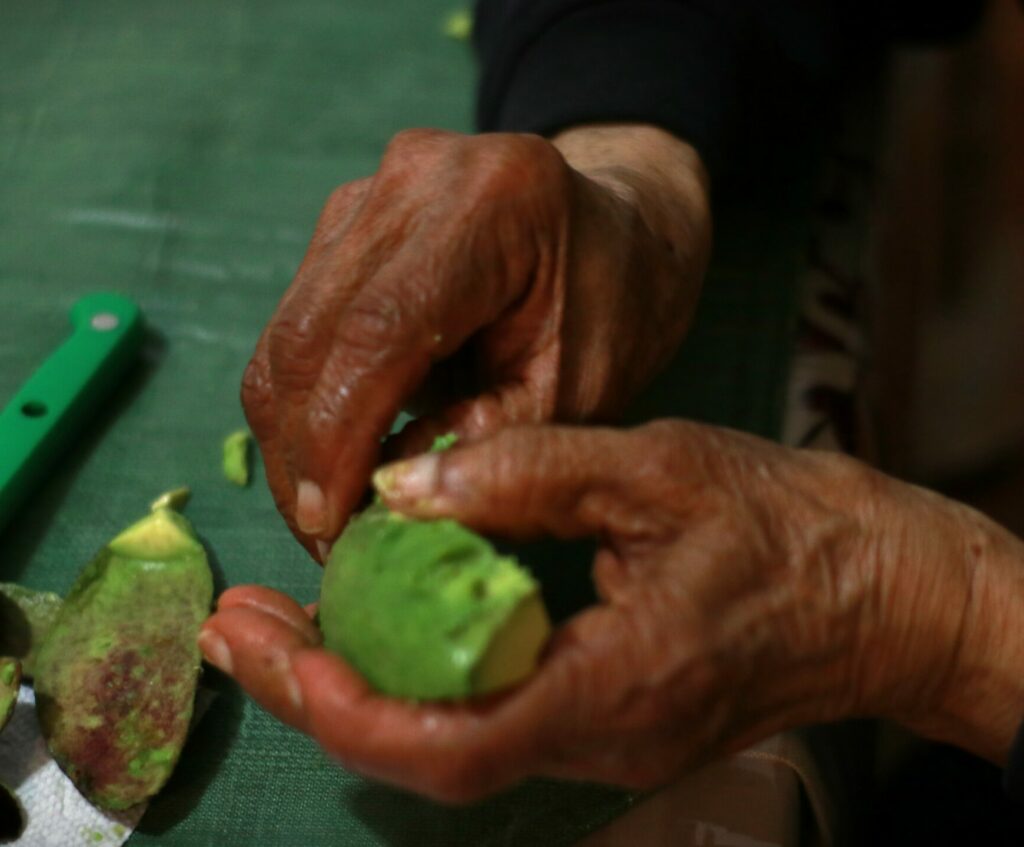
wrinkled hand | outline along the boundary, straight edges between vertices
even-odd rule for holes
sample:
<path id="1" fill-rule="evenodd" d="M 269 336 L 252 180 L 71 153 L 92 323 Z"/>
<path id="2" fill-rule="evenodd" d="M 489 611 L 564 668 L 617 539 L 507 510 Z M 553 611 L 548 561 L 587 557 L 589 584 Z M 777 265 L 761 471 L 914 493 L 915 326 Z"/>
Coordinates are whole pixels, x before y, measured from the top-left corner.
<path id="1" fill-rule="evenodd" d="M 508 423 L 611 418 L 675 351 L 692 317 L 709 248 L 709 219 L 700 161 L 687 146 L 654 128 L 602 129 L 569 132 L 562 149 L 587 172 L 572 168 L 557 147 L 539 137 L 523 135 L 468 136 L 424 130 L 402 132 L 390 143 L 375 176 L 339 187 L 327 202 L 302 265 L 260 340 L 243 382 L 243 404 L 264 458 L 269 483 L 280 510 L 299 539 L 315 555 L 337 536 L 379 460 L 379 445 L 404 403 L 426 415 L 403 433 L 394 454 L 420 451 L 441 431 L 475 438 Z"/>
<path id="2" fill-rule="evenodd" d="M 243 587 L 227 591 L 200 639 L 207 657 L 233 675 L 267 710 L 312 736 L 344 764 L 371 776 L 444 800 L 464 802 L 534 774 L 645 787 L 657 786 L 687 767 L 742 748 L 782 728 L 851 715 L 884 715 L 942 732 L 933 721 L 963 680 L 953 674 L 969 628 L 971 571 L 957 554 L 985 534 L 981 517 L 921 490 L 895 482 L 848 458 L 786 449 L 740 433 L 679 422 L 662 422 L 630 431 L 541 427 L 512 428 L 480 441 L 386 467 L 374 479 L 390 506 L 420 517 L 451 516 L 485 532 L 509 536 L 598 537 L 600 544 L 592 572 L 602 603 L 574 617 L 557 632 L 537 673 L 517 690 L 484 701 L 453 705 L 411 704 L 376 696 L 342 660 L 318 647 L 318 633 L 300 606 L 267 588 Z"/>

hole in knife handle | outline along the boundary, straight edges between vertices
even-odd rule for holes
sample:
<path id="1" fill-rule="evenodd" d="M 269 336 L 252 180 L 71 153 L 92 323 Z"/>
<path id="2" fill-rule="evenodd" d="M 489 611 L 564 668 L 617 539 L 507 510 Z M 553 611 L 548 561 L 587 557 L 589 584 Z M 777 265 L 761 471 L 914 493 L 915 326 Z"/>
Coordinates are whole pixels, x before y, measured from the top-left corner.
<path id="1" fill-rule="evenodd" d="M 23 404 L 21 408 L 21 412 L 24 416 L 32 418 L 38 418 L 47 414 L 48 409 L 44 403 L 37 401 L 30 401 Z"/>

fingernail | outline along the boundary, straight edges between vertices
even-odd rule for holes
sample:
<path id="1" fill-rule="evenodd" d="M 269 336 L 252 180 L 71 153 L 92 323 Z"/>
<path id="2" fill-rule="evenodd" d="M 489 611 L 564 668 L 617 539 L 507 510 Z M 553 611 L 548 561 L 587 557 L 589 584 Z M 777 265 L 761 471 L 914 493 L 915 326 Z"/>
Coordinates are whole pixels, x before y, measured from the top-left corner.
<path id="1" fill-rule="evenodd" d="M 299 710 L 303 709 L 303 700 L 301 688 L 292 670 L 290 655 L 284 651 L 273 656 L 272 661 L 274 669 L 281 677 L 289 701 L 295 709 Z"/>
<path id="2" fill-rule="evenodd" d="M 316 484 L 308 480 L 303 480 L 298 483 L 296 492 L 297 496 L 295 517 L 299 530 L 308 535 L 315 536 L 324 532 L 327 528 L 327 509 L 326 502 L 322 489 Z"/>
<path id="3" fill-rule="evenodd" d="M 290 671 L 285 677 L 285 685 L 286 693 L 290 702 L 296 710 L 302 710 L 304 704 L 300 685 L 294 675 Z"/>
<path id="4" fill-rule="evenodd" d="M 372 481 L 375 488 L 384 497 L 392 500 L 415 501 L 423 500 L 432 496 L 438 490 L 440 462 L 438 454 L 427 454 L 419 457 L 385 466 L 374 473 Z"/>
<path id="5" fill-rule="evenodd" d="M 326 542 L 318 539 L 316 542 L 316 546 L 321 564 L 326 564 L 330 554 L 331 546 Z"/>
<path id="6" fill-rule="evenodd" d="M 210 629 L 205 629 L 200 632 L 197 640 L 200 648 L 208 662 L 229 675 L 233 673 L 233 663 L 230 649 L 222 636 Z"/>

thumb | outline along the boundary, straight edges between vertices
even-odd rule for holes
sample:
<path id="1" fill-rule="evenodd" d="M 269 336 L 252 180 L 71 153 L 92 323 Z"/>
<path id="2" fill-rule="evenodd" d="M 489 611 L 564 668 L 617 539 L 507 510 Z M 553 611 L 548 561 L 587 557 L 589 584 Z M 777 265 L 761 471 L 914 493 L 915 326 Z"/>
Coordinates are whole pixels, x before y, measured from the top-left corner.
<path id="1" fill-rule="evenodd" d="M 387 506 L 412 517 L 428 519 L 450 517 L 484 532 L 518 539 L 548 535 L 569 538 L 606 533 L 631 533 L 641 528 L 647 511 L 645 497 L 630 433 L 608 429 L 538 426 L 508 428 L 489 438 L 440 453 L 432 453 L 382 467 L 373 475 L 374 484 Z"/>

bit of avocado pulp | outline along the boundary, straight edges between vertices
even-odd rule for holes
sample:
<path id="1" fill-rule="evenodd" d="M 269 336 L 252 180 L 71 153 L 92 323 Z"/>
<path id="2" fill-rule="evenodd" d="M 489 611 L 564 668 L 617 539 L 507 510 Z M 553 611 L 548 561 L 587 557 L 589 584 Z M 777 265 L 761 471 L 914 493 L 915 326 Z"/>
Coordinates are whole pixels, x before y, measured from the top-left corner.
<path id="1" fill-rule="evenodd" d="M 225 440 L 223 444 L 223 458 L 222 467 L 224 475 L 228 480 L 241 487 L 247 486 L 250 479 L 250 449 L 251 437 L 248 431 L 242 429 L 231 433 Z"/>
<path id="2" fill-rule="evenodd" d="M 58 614 L 63 602 L 58 595 L 48 592 L 39 592 L 11 583 L 0 583 L 0 621 L 4 622 L 0 630 L 0 655 L 10 656 L 21 660 L 23 677 L 27 679 L 33 677 L 36 655 L 40 646 Z"/>
<path id="3" fill-rule="evenodd" d="M 13 714 L 17 701 L 22 674 L 21 664 L 18 660 L 8 657 L 0 658 L 0 731 L 4 728 Z"/>
<path id="4" fill-rule="evenodd" d="M 212 577 L 204 550 L 186 519 L 166 508 L 158 508 L 111 540 L 79 575 L 37 657 L 35 687 L 40 723 L 52 754 L 86 798 L 101 808 L 126 809 L 154 795 L 169 777 L 183 745 L 190 722 L 200 666 L 196 636 L 212 605 Z"/>
<path id="5" fill-rule="evenodd" d="M 180 512 L 187 504 L 191 497 L 191 489 L 186 485 L 166 491 L 153 501 L 150 506 L 150 510 L 153 511 L 163 508 L 169 509 Z"/>
<path id="6" fill-rule="evenodd" d="M 412 699 L 460 699 L 515 685 L 531 673 L 551 628 L 535 579 L 511 557 L 500 556 L 486 539 L 451 520 L 416 521 L 403 518 L 378 503 L 352 520 L 333 548 L 324 572 L 318 616 L 327 648 L 343 656 L 381 693 Z"/>

